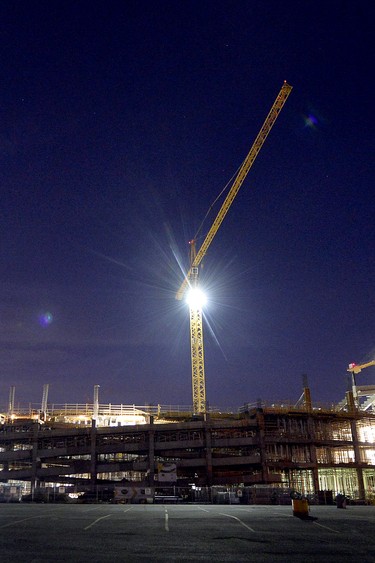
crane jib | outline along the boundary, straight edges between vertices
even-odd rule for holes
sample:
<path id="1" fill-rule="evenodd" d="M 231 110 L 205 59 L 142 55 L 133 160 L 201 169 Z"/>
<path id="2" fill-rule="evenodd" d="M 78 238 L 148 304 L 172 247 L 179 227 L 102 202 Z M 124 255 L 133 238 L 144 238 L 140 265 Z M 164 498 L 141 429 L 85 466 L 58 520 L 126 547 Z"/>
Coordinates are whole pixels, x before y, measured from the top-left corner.
<path id="1" fill-rule="evenodd" d="M 179 290 L 176 295 L 176 299 L 181 300 L 188 284 L 191 272 L 191 268 L 199 266 L 230 207 L 245 179 L 267 137 L 287 99 L 293 87 L 285 81 L 251 148 L 242 165 L 222 205 L 193 262 Z"/>

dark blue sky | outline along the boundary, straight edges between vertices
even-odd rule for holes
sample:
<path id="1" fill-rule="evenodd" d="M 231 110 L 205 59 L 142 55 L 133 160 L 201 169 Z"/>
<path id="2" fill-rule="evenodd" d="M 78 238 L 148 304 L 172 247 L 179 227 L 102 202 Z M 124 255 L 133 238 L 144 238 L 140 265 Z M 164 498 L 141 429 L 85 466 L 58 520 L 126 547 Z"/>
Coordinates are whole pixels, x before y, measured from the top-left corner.
<path id="1" fill-rule="evenodd" d="M 2 1 L 0 7 L 1 86 L 0 90 L 1 286 L 0 404 L 7 402 L 10 385 L 16 385 L 16 401 L 41 401 L 43 383 L 50 383 L 51 403 L 92 401 L 93 384 L 100 384 L 100 402 L 190 405 L 192 401 L 188 309 L 174 298 L 183 277 L 177 262 L 188 268 L 188 246 L 209 207 L 244 159 L 285 79 L 294 89 L 204 260 L 201 283 L 210 290 L 204 326 L 207 394 L 211 406 L 230 407 L 258 400 L 297 400 L 302 390 L 302 374 L 308 375 L 314 401 L 337 402 L 345 395 L 348 362 L 365 362 L 375 357 L 374 274 L 374 228 L 373 39 L 374 9 L 368 1 L 141 1 Z M 374 367 L 361 373 L 360 383 L 374 382 Z M 202 231 L 206 232 L 219 208 L 215 207 Z"/>

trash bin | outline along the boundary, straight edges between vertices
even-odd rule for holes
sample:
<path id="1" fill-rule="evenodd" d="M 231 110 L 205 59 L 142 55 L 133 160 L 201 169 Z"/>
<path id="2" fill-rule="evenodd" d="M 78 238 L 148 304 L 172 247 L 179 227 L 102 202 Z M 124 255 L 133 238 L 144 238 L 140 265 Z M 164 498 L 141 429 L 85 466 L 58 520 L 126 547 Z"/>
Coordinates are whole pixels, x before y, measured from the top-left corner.
<path id="1" fill-rule="evenodd" d="M 308 517 L 309 508 L 308 501 L 305 499 L 292 499 L 292 501 L 293 515 L 301 518 L 305 518 Z"/>

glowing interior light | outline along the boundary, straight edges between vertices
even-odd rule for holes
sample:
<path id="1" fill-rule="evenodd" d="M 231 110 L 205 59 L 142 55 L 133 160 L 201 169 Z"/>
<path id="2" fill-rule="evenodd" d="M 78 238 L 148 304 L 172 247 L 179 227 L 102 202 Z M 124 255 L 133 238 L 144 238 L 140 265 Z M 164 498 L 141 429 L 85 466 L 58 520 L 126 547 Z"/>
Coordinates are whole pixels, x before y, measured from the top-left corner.
<path id="1" fill-rule="evenodd" d="M 188 305 L 192 308 L 198 309 L 202 308 L 202 306 L 206 304 L 207 300 L 205 295 L 202 290 L 196 287 L 197 288 L 191 288 L 188 293 L 187 296 L 187 301 Z"/>

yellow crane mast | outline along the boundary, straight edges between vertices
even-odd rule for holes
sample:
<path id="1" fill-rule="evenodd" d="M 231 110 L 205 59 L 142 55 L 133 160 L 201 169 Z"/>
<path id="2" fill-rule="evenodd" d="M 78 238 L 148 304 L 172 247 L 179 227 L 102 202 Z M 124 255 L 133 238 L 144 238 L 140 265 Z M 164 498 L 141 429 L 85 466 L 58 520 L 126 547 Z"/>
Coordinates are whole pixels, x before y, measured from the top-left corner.
<path id="1" fill-rule="evenodd" d="M 198 252 L 195 249 L 195 241 L 191 241 L 191 263 L 190 268 L 183 282 L 176 295 L 176 299 L 181 300 L 185 293 L 187 286 L 197 288 L 198 282 L 199 266 L 247 175 L 285 103 L 293 87 L 285 81 L 260 130 L 233 183 L 217 215 Z M 201 304 L 191 302 L 190 307 L 190 330 L 192 373 L 193 407 L 195 413 L 204 413 L 206 409 L 206 397 L 204 363 L 202 309 Z"/>

